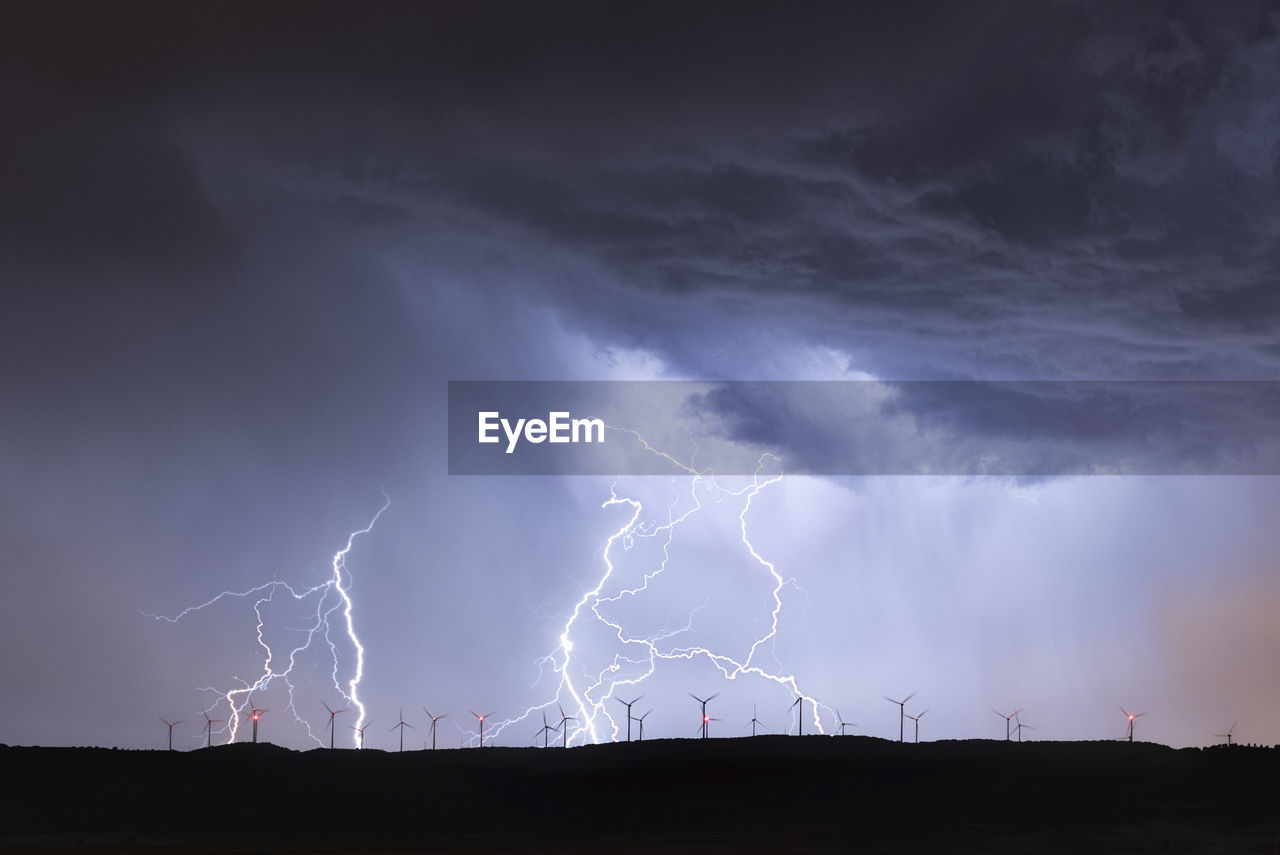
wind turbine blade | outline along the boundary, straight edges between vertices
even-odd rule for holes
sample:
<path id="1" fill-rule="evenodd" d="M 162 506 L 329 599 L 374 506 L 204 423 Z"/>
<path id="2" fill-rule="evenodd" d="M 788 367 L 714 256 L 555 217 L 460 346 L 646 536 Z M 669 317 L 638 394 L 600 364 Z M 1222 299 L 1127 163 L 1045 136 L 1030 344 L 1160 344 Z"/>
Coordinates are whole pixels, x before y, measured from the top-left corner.
<path id="1" fill-rule="evenodd" d="M 916 717 L 917 721 L 920 718 L 929 711 L 929 708 L 926 708 L 926 709 L 917 715 Z"/>
<path id="2" fill-rule="evenodd" d="M 901 702 L 904 703 L 912 699 L 918 692 L 918 690 L 914 690 Z"/>
<path id="3" fill-rule="evenodd" d="M 696 701 L 700 703 L 705 703 L 705 701 L 692 693 L 689 693 L 689 696 Z"/>
<path id="4" fill-rule="evenodd" d="M 710 703 L 709 702 L 717 697 L 718 697 L 719 693 L 717 692 L 709 697 L 706 702 Z"/>
<path id="5" fill-rule="evenodd" d="M 327 703 L 322 700 L 322 705 L 331 716 L 331 717 L 335 714 L 333 710 L 328 707 Z"/>
<path id="6" fill-rule="evenodd" d="M 890 702 L 896 704 L 901 704 L 906 702 L 904 701 L 899 701 L 892 698 L 888 696 L 884 696 L 885 699 Z"/>

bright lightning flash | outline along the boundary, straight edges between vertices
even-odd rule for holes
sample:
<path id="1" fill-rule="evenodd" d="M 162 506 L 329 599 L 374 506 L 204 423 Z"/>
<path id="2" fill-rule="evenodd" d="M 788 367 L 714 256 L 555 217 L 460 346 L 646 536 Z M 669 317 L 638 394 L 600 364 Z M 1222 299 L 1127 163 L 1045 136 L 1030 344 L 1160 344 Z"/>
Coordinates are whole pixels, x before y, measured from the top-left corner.
<path id="1" fill-rule="evenodd" d="M 602 507 L 627 506 L 633 510 L 629 518 L 602 546 L 604 569 L 595 585 L 578 599 L 561 630 L 556 648 L 538 661 L 542 675 L 548 667 L 558 676 L 555 697 L 493 727 L 494 739 L 508 726 L 521 722 L 538 711 L 554 710 L 557 703 L 572 704 L 576 710 L 575 723 L 568 739 L 594 743 L 618 738 L 620 727 L 607 704 L 619 687 L 634 686 L 653 675 L 660 661 L 703 659 L 711 662 L 729 681 L 747 674 L 776 683 L 808 701 L 817 733 L 824 733 L 818 710 L 830 708 L 803 693 L 794 674 L 782 673 L 759 663 L 777 635 L 784 588 L 791 587 L 803 595 L 794 578 L 783 578 L 773 563 L 758 553 L 749 536 L 748 517 L 757 494 L 783 480 L 779 459 L 768 452 L 759 458 L 750 483 L 736 491 L 719 485 L 710 469 L 700 470 L 650 446 L 635 430 L 612 428 L 632 435 L 648 451 L 678 466 L 688 475 L 687 494 L 692 506 L 677 516 L 682 493 L 668 506 L 666 523 L 642 523 L 644 509 L 640 500 L 618 494 L 616 481 Z M 605 614 L 610 605 L 643 597 L 652 581 L 668 571 L 674 530 L 704 508 L 700 494 L 708 495 L 718 502 L 739 500 L 741 507 L 738 516 L 740 539 L 748 554 L 772 579 L 768 628 L 756 637 L 743 655 L 736 656 L 704 645 L 677 646 L 673 639 L 693 630 L 696 614 L 706 603 L 693 608 L 683 626 L 646 635 L 629 632 L 622 622 Z M 662 559 L 646 571 L 637 586 L 605 592 L 615 574 L 614 553 L 619 545 L 629 550 L 638 538 L 661 538 Z M 594 620 L 606 627 L 628 653 L 615 652 L 610 663 L 592 675 L 575 655 L 576 632 Z M 619 674 L 623 669 L 640 674 Z"/>
<path id="2" fill-rule="evenodd" d="M 349 707 L 357 711 L 356 731 L 353 737 L 355 747 L 359 747 L 359 729 L 366 720 L 366 711 L 358 692 L 364 669 L 365 649 L 356 633 L 353 612 L 354 608 L 345 561 L 357 537 L 370 533 L 380 517 L 390 506 L 390 497 L 383 491 L 384 503 L 366 526 L 350 534 L 344 547 L 333 555 L 331 576 L 322 583 L 307 588 L 297 588 L 285 582 L 274 580 L 244 591 L 225 591 L 198 605 L 189 607 L 172 616 L 143 613 L 156 620 L 177 623 L 191 613 L 206 609 L 225 599 L 253 599 L 257 642 L 264 652 L 262 672 L 252 683 L 242 680 L 243 686 L 227 690 L 207 686 L 201 690 L 219 697 L 205 712 L 210 713 L 225 701 L 231 714 L 221 732 L 227 735 L 226 743 L 235 742 L 242 715 L 252 702 L 252 693 L 265 691 L 277 678 L 287 686 L 289 701 L 286 708 L 306 730 L 310 738 L 323 747 L 324 743 L 312 730 L 310 723 L 299 714 L 294 703 L 293 673 L 298 658 L 321 639 L 328 647 L 332 664 L 331 677 L 334 686 Z M 262 609 L 282 591 L 300 603 L 314 600 L 314 620 L 309 626 L 296 630 L 302 637 L 284 656 L 278 656 L 264 637 L 265 620 Z M 356 655 L 351 675 L 344 685 L 339 675 L 341 668 L 338 646 L 331 634 L 334 623 L 344 630 Z M 341 618 L 334 617 L 340 610 Z"/>

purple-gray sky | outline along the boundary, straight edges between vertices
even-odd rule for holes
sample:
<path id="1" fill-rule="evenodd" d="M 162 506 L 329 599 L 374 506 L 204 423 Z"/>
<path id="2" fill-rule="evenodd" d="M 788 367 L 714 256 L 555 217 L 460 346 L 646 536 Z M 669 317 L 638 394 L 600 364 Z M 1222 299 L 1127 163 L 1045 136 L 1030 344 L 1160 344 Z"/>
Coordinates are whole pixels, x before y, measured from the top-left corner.
<path id="1" fill-rule="evenodd" d="M 604 541 L 630 518 L 630 505 L 607 506 L 612 479 L 448 477 L 445 432 L 446 381 L 564 379 L 1280 380 L 1280 15 L 1273 4 L 960 3 L 331 4 L 18 3 L 8 6 L 0 37 L 0 294 L 0 742 L 162 746 L 160 716 L 183 719 L 174 744 L 196 745 L 201 709 L 263 668 L 250 602 L 225 600 L 174 625 L 149 618 L 275 579 L 304 587 L 325 582 L 333 556 L 391 495 L 391 506 L 348 555 L 355 627 L 367 651 L 360 694 L 373 721 L 368 744 L 389 747 L 399 707 L 425 738 L 422 704 L 447 713 L 440 741 L 457 746 L 470 708 L 503 719 L 572 697 L 545 664 L 574 605 L 605 572 Z M 881 698 L 917 689 L 923 738 L 1002 735 L 992 708 L 1025 707 L 1036 738 L 1087 739 L 1122 735 L 1121 705 L 1144 712 L 1138 735 L 1176 745 L 1204 744 L 1238 720 L 1241 741 L 1279 740 L 1280 484 L 1274 476 L 1039 478 L 787 478 L 758 492 L 747 515 L 755 559 L 740 540 L 741 498 L 721 495 L 677 530 L 661 586 L 602 610 L 646 634 L 683 628 L 682 642 L 742 653 L 770 617 L 768 561 L 788 582 L 766 663 L 871 735 L 896 736 L 897 711 Z M 749 674 L 726 682 L 705 657 L 660 662 L 649 681 L 611 693 L 655 708 L 645 736 L 692 736 L 698 711 L 686 693 L 716 692 L 717 735 L 745 733 L 753 701 L 771 729 L 791 727 L 788 690 Z M 296 708 L 318 732 L 339 697 L 315 648 L 294 671 Z M 579 691 L 624 648 L 597 622 L 575 636 L 570 678 Z M 690 484 L 640 478 L 612 489 L 644 502 L 640 523 L 660 523 L 692 496 Z M 604 594 L 636 583 L 662 559 L 651 527 L 607 553 L 617 572 Z M 280 681 L 263 693 L 265 739 L 311 746 Z M 307 620 L 273 601 L 263 631 L 279 647 Z M 793 452 L 805 453 L 803 412 L 775 413 Z M 499 733 L 500 744 L 529 744 L 534 718 Z M 340 676 L 349 680 L 354 650 L 337 639 Z"/>

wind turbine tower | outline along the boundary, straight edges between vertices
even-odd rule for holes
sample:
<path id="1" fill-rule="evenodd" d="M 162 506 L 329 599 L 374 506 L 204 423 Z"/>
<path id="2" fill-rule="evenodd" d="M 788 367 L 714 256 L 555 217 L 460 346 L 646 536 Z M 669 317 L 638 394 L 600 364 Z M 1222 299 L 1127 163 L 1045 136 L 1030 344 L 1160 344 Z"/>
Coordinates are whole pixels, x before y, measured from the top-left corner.
<path id="1" fill-rule="evenodd" d="M 912 719 L 915 723 L 915 729 L 914 742 L 918 744 L 919 723 L 919 719 L 930 710 L 927 709 L 914 716 L 906 715 L 906 717 Z"/>
<path id="2" fill-rule="evenodd" d="M 448 716 L 448 714 L 442 714 L 438 716 L 432 715 L 428 709 L 424 707 L 423 709 L 431 721 L 430 727 L 431 745 L 432 750 L 435 750 L 436 746 L 436 723 L 438 720 Z"/>
<path id="3" fill-rule="evenodd" d="M 904 741 L 905 705 L 905 703 L 912 699 L 918 692 L 914 691 L 900 701 L 886 696 L 885 699 L 900 706 L 900 743 Z"/>
<path id="4" fill-rule="evenodd" d="M 798 726 L 798 735 L 803 736 L 803 716 L 804 712 L 803 703 L 804 699 L 801 695 L 792 705 L 792 709 L 799 705 Z"/>
<path id="5" fill-rule="evenodd" d="M 483 731 L 485 719 L 493 713 L 477 714 L 471 711 L 471 714 L 479 721 L 479 747 L 483 749 Z"/>
<path id="6" fill-rule="evenodd" d="M 849 727 L 857 726 L 856 722 L 852 723 L 844 721 L 840 712 L 837 707 L 837 715 L 838 723 L 842 736 L 846 735 L 846 728 Z"/>
<path id="7" fill-rule="evenodd" d="M 207 736 L 207 743 L 206 747 L 211 747 L 212 727 L 213 723 L 221 723 L 225 720 L 218 720 L 210 719 L 206 711 L 203 715 L 206 721 L 206 724 L 203 731 Z"/>
<path id="8" fill-rule="evenodd" d="M 330 749 L 334 749 L 335 721 L 336 715 L 347 711 L 347 709 L 334 710 L 328 707 L 326 702 L 322 701 L 322 704 L 329 714 L 330 732 Z"/>
<path id="9" fill-rule="evenodd" d="M 252 741 L 255 745 L 258 740 L 258 725 L 261 715 L 269 710 L 265 708 L 258 708 L 254 706 L 250 697 L 249 702 L 251 708 L 252 728 Z"/>
<path id="10" fill-rule="evenodd" d="M 566 715 L 561 705 L 558 705 L 558 708 L 561 713 L 561 720 L 557 728 L 562 730 L 563 742 L 563 747 L 567 749 L 567 740 L 568 736 L 567 729 L 567 721 L 577 720 L 575 717 L 571 717 Z"/>
<path id="11" fill-rule="evenodd" d="M 700 698 L 690 692 L 690 697 L 701 704 L 701 738 L 705 739 L 708 738 L 708 724 L 712 719 L 708 717 L 706 710 L 707 704 L 712 700 L 718 697 L 718 693 L 712 695 L 705 699 Z"/>
<path id="12" fill-rule="evenodd" d="M 1011 721 L 1023 710 L 1016 709 L 1014 713 L 1006 715 L 993 708 L 993 712 L 1000 717 L 1006 720 L 1006 741 L 1011 741 L 1012 729 Z"/>
<path id="13" fill-rule="evenodd" d="M 654 710 L 651 709 L 635 719 L 639 724 L 638 741 L 643 741 L 643 735 L 644 719 Z"/>
<path id="14" fill-rule="evenodd" d="M 629 702 L 618 699 L 614 699 L 626 707 L 627 713 L 627 741 L 631 742 L 631 731 L 630 727 L 632 718 L 631 713 L 632 705 L 643 697 L 643 696 L 638 696 Z"/>
<path id="15" fill-rule="evenodd" d="M 548 724 L 544 710 L 542 714 L 543 720 L 543 726 L 534 736 L 535 740 L 540 734 L 544 740 L 544 748 L 549 747 L 549 732 L 556 730 Z"/>
<path id="16" fill-rule="evenodd" d="M 182 719 L 174 722 L 170 722 L 162 717 L 159 719 L 168 726 L 168 750 L 173 752 L 172 739 L 172 731 L 175 726 L 182 723 Z"/>
<path id="17" fill-rule="evenodd" d="M 403 752 L 403 738 L 404 728 L 408 727 L 412 728 L 412 725 L 403 720 L 403 712 L 401 708 L 398 724 L 393 726 L 390 730 L 400 730 L 399 751 Z"/>
<path id="18" fill-rule="evenodd" d="M 1129 742 L 1133 742 L 1134 730 L 1134 723 L 1136 718 L 1146 715 L 1146 713 L 1130 714 L 1121 705 L 1120 709 L 1126 716 L 1128 720 L 1128 727 L 1127 738 Z"/>

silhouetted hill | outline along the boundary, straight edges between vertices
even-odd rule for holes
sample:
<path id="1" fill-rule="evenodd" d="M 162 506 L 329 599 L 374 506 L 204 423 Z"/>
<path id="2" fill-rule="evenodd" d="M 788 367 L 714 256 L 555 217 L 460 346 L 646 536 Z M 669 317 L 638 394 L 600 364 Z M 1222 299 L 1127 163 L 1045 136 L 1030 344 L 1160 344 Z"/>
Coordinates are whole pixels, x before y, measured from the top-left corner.
<path id="1" fill-rule="evenodd" d="M 870 738 L 764 736 L 752 739 L 661 740 L 568 749 L 498 748 L 403 752 L 328 750 L 296 752 L 269 745 L 240 744 L 185 752 L 0 747 L 0 852 L 34 850 L 335 851 L 712 852 L 940 851 L 963 852 L 1280 852 L 1280 750 L 1243 747 L 1177 750 L 1148 743 L 948 741 L 911 745 Z"/>

